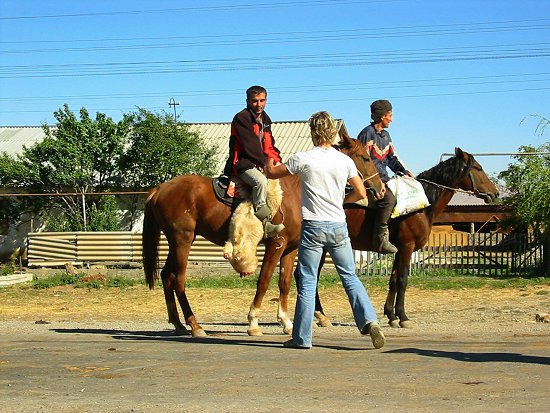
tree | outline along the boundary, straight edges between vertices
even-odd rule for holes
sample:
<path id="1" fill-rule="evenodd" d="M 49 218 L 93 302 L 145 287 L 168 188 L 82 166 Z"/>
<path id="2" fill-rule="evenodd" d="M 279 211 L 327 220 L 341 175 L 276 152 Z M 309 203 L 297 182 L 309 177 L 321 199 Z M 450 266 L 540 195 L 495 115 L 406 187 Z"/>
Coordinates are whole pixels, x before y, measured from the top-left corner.
<path id="1" fill-rule="evenodd" d="M 100 192 L 117 186 L 120 180 L 118 168 L 118 160 L 123 153 L 125 138 L 130 128 L 125 120 L 117 123 L 99 112 L 93 120 L 86 109 L 80 109 L 80 120 L 65 106 L 54 113 L 57 123 L 56 127 L 44 126 L 45 139 L 29 148 L 24 147 L 22 153 L 12 158 L 4 154 L 1 160 L 2 166 L 0 176 L 3 185 L 33 193 L 53 193 L 62 194 L 70 192 L 83 193 Z M 41 215 L 55 228 L 61 230 L 76 230 L 91 229 L 84 218 L 88 219 L 103 209 L 101 197 L 81 197 L 68 195 L 54 197 L 20 198 L 16 201 L 20 204 L 27 202 L 26 208 L 20 208 L 19 213 L 30 212 Z"/>
<path id="2" fill-rule="evenodd" d="M 95 119 L 91 118 L 87 110 L 82 107 L 78 117 L 65 105 L 54 113 L 57 123 L 55 127 L 44 125 L 45 139 L 29 148 L 24 147 L 22 153 L 14 157 L 0 153 L 0 185 L 23 192 L 40 193 L 71 193 L 88 194 L 84 196 L 67 195 L 52 197 L 20 197 L 3 201 L 0 207 L 4 216 L 12 221 L 26 211 L 46 218 L 49 229 L 64 231 L 91 230 L 120 230 L 120 216 L 116 203 L 125 202 L 124 209 L 130 210 L 130 227 L 132 227 L 144 196 L 117 198 L 101 195 L 88 195 L 93 193 L 119 191 L 142 191 L 180 174 L 189 173 L 211 175 L 213 170 L 213 157 L 214 149 L 204 148 L 197 134 L 190 133 L 186 125 L 177 124 L 168 114 L 157 114 L 141 109 L 134 113 L 126 114 L 118 124 L 102 113 L 97 113 Z"/>
<path id="3" fill-rule="evenodd" d="M 121 158 L 120 165 L 121 170 L 125 171 L 123 178 L 123 186 L 136 190 L 153 187 L 178 175 L 185 174 L 213 175 L 215 167 L 213 157 L 216 148 L 205 148 L 197 134 L 190 132 L 187 125 L 175 122 L 172 116 L 166 113 L 160 114 L 153 113 L 144 109 L 138 108 L 138 111 L 126 115 L 126 120 L 132 124 L 132 131 L 128 138 L 127 149 Z"/>
<path id="4" fill-rule="evenodd" d="M 210 176 L 215 172 L 214 154 L 217 148 L 206 148 L 197 133 L 192 133 L 187 125 L 176 122 L 170 114 L 164 113 L 157 114 L 138 107 L 137 112 L 127 114 L 125 120 L 133 126 L 126 143 L 126 149 L 120 160 L 119 168 L 122 172 L 121 177 L 121 186 L 128 190 L 141 191 L 154 187 L 176 176 L 184 174 L 196 174 Z M 129 215 L 130 227 L 133 227 L 135 221 L 143 206 L 143 197 L 135 196 L 125 197 L 125 207 Z"/>
<path id="5" fill-rule="evenodd" d="M 510 223 L 518 229 L 532 232 L 543 245 L 543 266 L 546 275 L 550 275 L 550 156 L 550 143 L 546 143 L 537 148 L 530 146 L 521 146 L 518 151 L 523 154 L 514 157 L 517 162 L 510 164 L 507 170 L 500 173 L 499 177 L 505 181 L 507 187 L 512 194 L 503 201 L 513 208 L 514 214 Z"/>

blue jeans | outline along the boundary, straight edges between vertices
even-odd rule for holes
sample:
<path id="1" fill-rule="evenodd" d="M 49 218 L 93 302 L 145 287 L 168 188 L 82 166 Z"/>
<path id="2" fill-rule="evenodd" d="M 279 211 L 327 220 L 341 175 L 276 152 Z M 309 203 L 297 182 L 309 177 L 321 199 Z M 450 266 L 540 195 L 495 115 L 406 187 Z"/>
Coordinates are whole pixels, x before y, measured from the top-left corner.
<path id="1" fill-rule="evenodd" d="M 331 256 L 349 300 L 357 327 L 361 331 L 368 323 L 378 322 L 378 318 L 365 288 L 355 272 L 355 264 L 346 222 L 310 221 L 304 220 L 302 224 L 301 235 L 298 252 L 298 261 L 297 270 L 299 274 L 298 291 L 294 319 L 294 324 L 292 337 L 294 342 L 301 346 L 312 347 L 312 334 L 318 269 L 323 248 L 326 247 Z"/>

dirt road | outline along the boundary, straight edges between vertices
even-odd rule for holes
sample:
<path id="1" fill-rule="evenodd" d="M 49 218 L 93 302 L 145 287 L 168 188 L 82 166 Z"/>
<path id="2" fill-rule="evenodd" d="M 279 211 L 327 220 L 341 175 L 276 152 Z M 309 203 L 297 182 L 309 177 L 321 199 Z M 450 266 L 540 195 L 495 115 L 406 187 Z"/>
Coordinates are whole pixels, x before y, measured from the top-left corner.
<path id="1" fill-rule="evenodd" d="M 283 349 L 280 344 L 287 339 L 273 323 L 276 303 L 268 300 L 263 307 L 264 337 L 252 338 L 246 335 L 245 317 L 252 295 L 249 291 L 195 289 L 189 296 L 195 311 L 209 334 L 209 338 L 199 339 L 172 335 L 166 322 L 162 291 L 147 292 L 144 288 L 91 290 L 63 287 L 46 290 L 31 300 L 3 293 L 0 312 L 0 411 L 7 412 L 283 412 L 544 412 L 548 411 L 548 378 L 550 374 L 550 324 L 535 323 L 534 315 L 550 306 L 549 287 L 535 287 L 519 290 L 470 290 L 435 292 L 410 289 L 407 299 L 409 312 L 415 323 L 414 329 L 393 329 L 383 326 L 388 345 L 375 351 L 367 338 L 361 336 L 351 324 L 351 314 L 340 287 L 323 291 L 327 309 L 336 325 L 332 328 L 316 328 L 312 350 Z M 373 302 L 380 309 L 384 298 L 384 291 L 370 291 Z"/>

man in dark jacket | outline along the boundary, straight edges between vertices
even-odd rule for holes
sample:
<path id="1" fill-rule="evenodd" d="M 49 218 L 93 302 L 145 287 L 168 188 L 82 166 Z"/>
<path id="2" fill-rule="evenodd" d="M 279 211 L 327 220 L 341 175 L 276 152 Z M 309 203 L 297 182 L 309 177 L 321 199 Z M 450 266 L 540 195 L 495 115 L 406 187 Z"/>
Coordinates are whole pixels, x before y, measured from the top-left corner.
<path id="1" fill-rule="evenodd" d="M 267 179 L 263 172 L 268 158 L 272 158 L 277 163 L 281 162 L 280 152 L 275 146 L 275 142 L 271 132 L 271 120 L 265 111 L 267 100 L 267 91 L 262 86 L 253 86 L 246 90 L 246 99 L 247 107 L 234 116 L 231 126 L 231 134 L 229 142 L 229 156 L 224 169 L 224 174 L 228 176 L 237 176 L 252 188 L 252 201 L 256 216 L 264 225 L 264 230 L 266 238 L 273 237 L 284 229 L 284 224 L 272 224 L 271 219 L 271 212 L 266 202 L 267 194 Z"/>
<path id="2" fill-rule="evenodd" d="M 401 173 L 414 177 L 397 155 L 394 148 L 390 135 L 386 129 L 393 120 L 392 104 L 387 100 L 376 100 L 370 105 L 372 123 L 361 131 L 358 138 L 366 147 L 370 154 L 377 168 L 380 177 L 385 183 L 390 179 L 386 169 L 388 167 L 395 173 Z M 395 195 L 387 187 L 383 198 L 377 202 L 375 213 L 373 233 L 373 245 L 375 250 L 381 253 L 393 253 L 397 252 L 397 248 L 389 242 L 389 234 L 387 224 L 396 203 Z"/>

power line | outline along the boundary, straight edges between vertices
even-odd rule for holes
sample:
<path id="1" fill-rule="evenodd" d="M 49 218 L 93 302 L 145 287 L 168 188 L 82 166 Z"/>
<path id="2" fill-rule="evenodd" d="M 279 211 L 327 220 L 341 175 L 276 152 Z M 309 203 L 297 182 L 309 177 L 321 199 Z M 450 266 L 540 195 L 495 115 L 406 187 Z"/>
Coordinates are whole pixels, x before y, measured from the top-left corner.
<path id="1" fill-rule="evenodd" d="M 160 40 L 177 40 L 177 43 L 145 43 L 125 45 L 117 45 L 52 48 L 24 49 L 19 48 L 20 42 L 0 42 L 0 44 L 6 45 L 13 44 L 19 47 L 15 50 L 1 50 L 6 54 L 20 54 L 112 51 L 200 47 L 216 47 L 233 45 L 237 46 L 263 44 L 297 43 L 360 40 L 398 37 L 416 37 L 489 33 L 543 30 L 550 29 L 550 24 L 533 25 L 533 21 L 526 21 L 526 25 L 502 27 L 472 27 L 480 24 L 466 25 L 462 24 L 431 26 L 413 26 L 394 29 L 390 28 L 368 29 L 349 29 L 332 31 L 288 32 L 261 34 L 227 34 L 207 36 L 184 36 L 165 38 L 156 38 Z M 108 42 L 144 40 L 142 38 L 134 39 L 129 38 L 125 39 L 107 39 L 99 40 L 103 43 Z M 98 42 L 95 40 L 79 40 L 78 44 L 85 42 Z M 36 43 L 29 40 L 24 43 Z M 77 42 L 74 40 L 64 41 L 65 42 Z M 42 44 L 46 41 L 38 41 Z M 488 23 L 479 23 L 483 25 Z"/>
<path id="2" fill-rule="evenodd" d="M 270 88 L 270 93 L 287 94 L 299 94 L 315 92 L 322 93 L 326 92 L 345 91 L 351 87 L 354 91 L 367 90 L 375 88 L 393 89 L 416 88 L 435 88 L 440 87 L 485 85 L 543 82 L 550 81 L 548 77 L 537 79 L 530 79 L 528 77 L 549 76 L 550 72 L 511 74 L 484 76 L 456 77 L 421 79 L 408 80 L 404 79 L 388 81 L 321 84 L 301 85 L 298 90 L 295 86 L 282 86 Z M 242 89 L 217 89 L 212 91 L 204 90 L 163 91 L 148 93 L 97 94 L 89 95 L 27 96 L 7 97 L 0 97 L 0 102 L 49 101 L 58 101 L 64 99 L 82 99 L 89 100 L 112 99 L 149 98 L 164 97 L 171 94 L 182 95 L 189 97 L 206 96 L 219 96 L 242 95 Z"/>
<path id="3" fill-rule="evenodd" d="M 410 95 L 398 94 L 385 96 L 389 99 L 426 98 L 452 96 L 477 95 L 499 94 L 508 93 L 539 92 L 550 90 L 550 86 L 546 87 L 528 88 L 521 88 L 497 90 L 482 90 L 435 93 L 409 94 Z M 375 98 L 375 96 L 371 97 L 360 96 L 355 98 L 347 97 L 318 98 L 313 100 L 307 100 L 303 99 L 271 102 L 270 106 L 298 104 L 336 102 L 344 102 L 363 101 Z M 240 103 L 236 103 L 214 104 L 216 103 L 200 104 L 186 104 L 186 108 L 198 109 L 203 108 L 226 107 L 234 107 Z M 135 110 L 135 107 L 124 108 L 118 107 L 116 108 L 88 108 L 88 110 L 97 112 L 108 111 L 130 111 Z M 2 110 L 2 113 L 38 113 L 51 114 L 53 111 L 43 110 L 8 110 Z M 164 110 L 166 106 L 150 106 L 145 109 L 152 110 Z"/>
<path id="4" fill-rule="evenodd" d="M 185 72 L 207 72 L 219 71 L 295 69 L 308 68 L 353 66 L 366 65 L 428 63 L 454 61 L 499 60 L 510 59 L 550 57 L 550 43 L 533 44 L 492 45 L 429 49 L 384 51 L 383 55 L 380 51 L 343 53 L 271 56 L 268 65 L 263 57 L 241 57 L 204 59 L 138 62 L 117 62 L 37 65 L 25 66 L 0 66 L 0 78 L 33 78 L 101 76 Z"/>
<path id="5" fill-rule="evenodd" d="M 106 12 L 70 13 L 63 14 L 16 16 L 6 16 L 0 17 L 0 20 L 32 20 L 39 19 L 94 17 L 99 17 L 125 15 L 160 14 L 166 14 L 196 12 L 202 12 L 245 9 L 249 10 L 254 9 L 264 9 L 317 6 L 337 6 L 345 4 L 353 4 L 402 2 L 406 2 L 410 0 L 306 0 L 302 1 L 280 2 L 231 4 L 216 6 L 204 6 L 162 9 L 130 10 Z"/>

